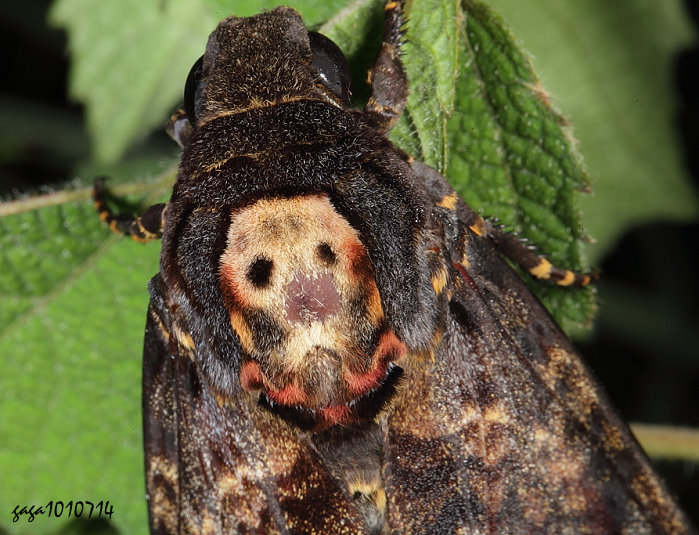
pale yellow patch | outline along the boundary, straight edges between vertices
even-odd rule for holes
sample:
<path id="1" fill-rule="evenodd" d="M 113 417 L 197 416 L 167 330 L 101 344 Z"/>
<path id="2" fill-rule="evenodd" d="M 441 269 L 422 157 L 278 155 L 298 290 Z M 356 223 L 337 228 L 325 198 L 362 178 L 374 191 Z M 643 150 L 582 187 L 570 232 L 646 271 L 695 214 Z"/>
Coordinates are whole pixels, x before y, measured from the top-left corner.
<path id="1" fill-rule="evenodd" d="M 462 428 L 473 422 L 482 418 L 482 414 L 480 409 L 476 405 L 472 403 L 468 403 L 463 405 L 461 413 L 461 417 L 458 423 L 458 428 Z"/>
<path id="2" fill-rule="evenodd" d="M 540 258 L 539 264 L 538 264 L 530 269 L 529 272 L 534 276 L 541 279 L 546 279 L 550 278 L 552 266 L 550 262 L 544 258 Z"/>
<path id="3" fill-rule="evenodd" d="M 375 501 L 376 505 L 379 510 L 379 511 L 384 512 L 386 511 L 386 496 L 385 492 L 383 488 L 379 488 L 376 493 L 376 497 Z"/>
<path id="4" fill-rule="evenodd" d="M 568 286 L 574 283 L 575 279 L 575 275 L 572 271 L 568 270 L 567 269 L 564 276 L 561 280 L 557 282 L 558 285 L 563 286 Z"/>
<path id="5" fill-rule="evenodd" d="M 578 492 L 578 484 L 587 477 L 586 470 L 587 460 L 584 455 L 577 454 L 565 443 L 562 435 L 548 430 L 538 425 L 534 432 L 535 444 L 532 449 L 539 452 L 540 458 L 538 468 L 552 485 L 561 488 L 562 496 L 562 503 L 568 511 L 582 512 L 589 506 L 583 493 Z M 562 425 L 562 422 L 554 422 L 558 425 Z"/>
<path id="6" fill-rule="evenodd" d="M 348 482 L 348 490 L 350 495 L 354 494 L 355 492 L 359 492 L 368 496 L 369 496 L 380 488 L 380 482 L 377 480 L 370 481 L 362 480 L 354 480 Z"/>
<path id="7" fill-rule="evenodd" d="M 602 420 L 602 426 L 604 430 L 603 443 L 606 450 L 614 452 L 618 452 L 623 451 L 626 447 L 622 434 L 618 427 L 611 425 L 607 420 Z"/>
<path id="8" fill-rule="evenodd" d="M 228 396 L 216 391 L 213 391 L 214 398 L 218 406 L 222 408 L 230 404 L 231 402 L 231 397 Z"/>
<path id="9" fill-rule="evenodd" d="M 260 529 L 260 512 L 266 508 L 266 498 L 261 490 L 256 486 L 249 483 L 264 480 L 265 474 L 258 473 L 249 464 L 239 463 L 234 472 L 224 472 L 216 479 L 216 488 L 217 498 L 220 503 L 225 500 L 236 504 L 236 521 L 241 522 L 248 528 Z"/>
<path id="10" fill-rule="evenodd" d="M 154 527 L 163 529 L 163 531 L 170 533 L 174 533 L 178 531 L 178 513 L 177 504 L 170 500 L 169 496 L 165 489 L 160 485 L 155 485 L 155 480 L 161 478 L 166 481 L 173 488 L 178 489 L 178 472 L 177 467 L 166 458 L 158 456 L 148 458 L 147 476 L 148 488 L 154 490 L 153 494 L 149 495 L 150 507 L 156 514 L 156 523 Z"/>
<path id="11" fill-rule="evenodd" d="M 539 425 L 534 428 L 534 439 L 536 442 L 540 442 L 544 443 L 549 441 L 551 439 L 551 435 L 549 431 L 544 427 Z"/>
<path id="12" fill-rule="evenodd" d="M 441 267 L 438 272 L 431 276 L 431 282 L 435 293 L 438 297 L 442 293 L 447 283 L 447 274 L 445 268 Z"/>
<path id="13" fill-rule="evenodd" d="M 302 329 L 292 329 L 286 345 L 283 357 L 283 361 L 288 371 L 300 369 L 306 361 L 308 353 L 312 351 L 314 347 L 333 348 L 341 348 L 350 344 L 352 333 L 337 329 L 332 321 L 330 322 L 314 321 Z"/>
<path id="14" fill-rule="evenodd" d="M 373 280 L 367 297 L 367 312 L 369 321 L 375 326 L 379 326 L 383 321 L 385 317 L 382 306 L 379 291 Z"/>
<path id="15" fill-rule="evenodd" d="M 250 158 L 251 159 L 255 159 L 261 155 L 267 154 L 264 152 L 255 152 L 253 153 L 233 153 L 229 154 L 225 157 L 204 167 L 200 170 L 196 172 L 196 175 L 206 175 L 221 168 L 224 165 L 233 158 L 242 157 Z"/>
<path id="16" fill-rule="evenodd" d="M 499 405 L 494 405 L 486 408 L 483 414 L 483 418 L 487 421 L 501 424 L 505 425 L 510 422 L 510 417 L 508 412 L 503 406 Z"/>
<path id="17" fill-rule="evenodd" d="M 476 221 L 468 227 L 478 236 L 480 236 L 484 234 L 486 229 L 485 223 L 483 219 L 479 217 L 478 217 Z"/>
<path id="18" fill-rule="evenodd" d="M 165 327 L 161 320 L 159 315 L 153 308 L 149 308 L 149 313 L 151 317 L 155 322 L 164 340 L 169 341 L 170 337 L 170 333 Z"/>
<path id="19" fill-rule="evenodd" d="M 467 271 L 470 267 L 470 261 L 468 257 L 467 250 L 467 245 L 466 241 L 467 239 L 466 234 L 463 234 L 459 244 L 461 253 L 461 258 L 460 263 Z"/>
<path id="20" fill-rule="evenodd" d="M 454 210 L 457 204 L 458 197 L 456 192 L 452 192 L 452 193 L 443 197 L 437 204 L 438 207 L 446 208 L 450 210 Z"/>
<path id="21" fill-rule="evenodd" d="M 190 358 L 193 357 L 193 353 L 195 349 L 195 344 L 191 336 L 188 332 L 184 331 L 175 323 L 173 330 L 173 334 L 179 346 L 183 348 L 189 354 Z"/>
<path id="22" fill-rule="evenodd" d="M 588 417 L 593 409 L 599 402 L 594 386 L 578 356 L 558 346 L 547 348 L 547 354 L 550 359 L 548 366 L 541 370 L 541 375 L 547 382 L 552 390 L 556 390 L 556 383 L 565 377 L 570 393 L 565 396 L 564 401 L 570 407 L 574 408 L 579 417 Z"/>
<path id="23" fill-rule="evenodd" d="M 202 518 L 201 525 L 199 532 L 202 535 L 216 535 L 220 532 L 219 521 L 213 518 L 210 512 L 204 511 L 204 517 Z"/>
<path id="24" fill-rule="evenodd" d="M 245 320 L 242 315 L 237 309 L 230 310 L 230 320 L 244 350 L 250 353 L 254 348 L 254 342 L 252 332 L 248 324 Z"/>

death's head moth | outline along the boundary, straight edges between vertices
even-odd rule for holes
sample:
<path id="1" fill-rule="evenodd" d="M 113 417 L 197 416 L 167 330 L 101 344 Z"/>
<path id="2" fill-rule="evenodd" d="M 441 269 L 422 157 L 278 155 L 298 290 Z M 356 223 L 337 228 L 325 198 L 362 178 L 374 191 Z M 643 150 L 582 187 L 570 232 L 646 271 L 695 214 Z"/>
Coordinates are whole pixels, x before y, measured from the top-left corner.
<path id="1" fill-rule="evenodd" d="M 98 187 L 96 200 L 103 219 L 115 229 L 143 240 L 163 235 L 160 272 L 152 279 L 144 355 L 143 404 L 148 501 L 151 533 L 687 533 L 692 530 L 631 434 L 558 326 L 506 261 L 505 256 L 535 276 L 564 286 L 588 284 L 592 277 L 555 267 L 464 204 L 440 173 L 406 155 L 385 137 L 403 110 L 408 88 L 399 53 L 402 36 L 402 3 L 386 2 L 383 41 L 370 75 L 372 93 L 363 112 L 349 106 L 349 71 L 341 51 L 327 38 L 307 30 L 298 12 L 281 7 L 250 18 L 228 17 L 218 25 L 185 85 L 185 107 L 172 117 L 168 130 L 184 149 L 171 199 L 134 220 L 117 219 L 105 206 Z"/>

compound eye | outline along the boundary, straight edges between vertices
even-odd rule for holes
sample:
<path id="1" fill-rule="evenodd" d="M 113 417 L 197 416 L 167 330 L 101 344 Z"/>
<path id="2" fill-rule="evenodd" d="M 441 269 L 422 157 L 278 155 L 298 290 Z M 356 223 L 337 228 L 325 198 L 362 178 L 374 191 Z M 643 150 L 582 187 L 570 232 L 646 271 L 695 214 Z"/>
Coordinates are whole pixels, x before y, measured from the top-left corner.
<path id="1" fill-rule="evenodd" d="M 312 64 L 317 70 L 323 84 L 342 100 L 344 103 L 349 104 L 351 74 L 348 62 L 339 47 L 331 40 L 325 36 L 316 32 L 308 32 L 311 50 L 313 55 Z"/>
<path id="2" fill-rule="evenodd" d="M 185 84 L 184 93 L 184 108 L 188 119 L 192 127 L 196 127 L 198 116 L 201 111 L 202 74 L 203 62 L 203 55 L 193 65 L 189 73 Z"/>

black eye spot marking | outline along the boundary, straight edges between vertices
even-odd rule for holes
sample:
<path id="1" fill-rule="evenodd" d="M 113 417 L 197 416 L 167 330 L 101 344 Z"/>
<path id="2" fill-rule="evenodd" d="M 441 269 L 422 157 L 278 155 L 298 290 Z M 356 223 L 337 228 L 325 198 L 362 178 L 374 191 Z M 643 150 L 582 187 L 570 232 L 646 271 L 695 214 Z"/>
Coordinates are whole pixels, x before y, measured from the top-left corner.
<path id="1" fill-rule="evenodd" d="M 326 243 L 322 243 L 316 248 L 316 253 L 319 259 L 320 259 L 328 265 L 333 265 L 337 261 L 337 257 L 331 247 Z"/>
<path id="2" fill-rule="evenodd" d="M 273 266 L 273 262 L 271 260 L 264 258 L 257 258 L 250 266 L 247 272 L 247 278 L 252 284 L 258 288 L 262 288 L 268 285 L 270 281 L 270 278 Z"/>

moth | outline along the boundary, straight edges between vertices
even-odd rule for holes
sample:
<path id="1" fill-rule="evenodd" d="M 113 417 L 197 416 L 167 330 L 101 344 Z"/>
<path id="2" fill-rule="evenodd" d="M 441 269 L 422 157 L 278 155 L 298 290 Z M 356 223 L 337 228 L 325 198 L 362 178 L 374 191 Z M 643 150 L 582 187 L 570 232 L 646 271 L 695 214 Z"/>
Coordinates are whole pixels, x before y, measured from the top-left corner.
<path id="1" fill-rule="evenodd" d="M 145 241 L 162 236 L 160 272 L 152 278 L 144 347 L 143 390 L 146 480 L 151 533 L 375 533 L 689 533 L 691 528 L 631 434 L 564 334 L 505 259 L 510 259 L 534 275 L 561 285 L 587 284 L 591 277 L 555 267 L 468 207 L 439 173 L 404 153 L 385 138 L 404 108 L 408 86 L 400 57 L 402 3 L 390 1 L 386 4 L 383 42 L 370 74 L 371 96 L 362 112 L 349 104 L 350 71 L 341 50 L 325 36 L 307 31 L 297 11 L 281 7 L 250 18 L 229 17 L 219 24 L 186 81 L 184 107 L 170 119 L 169 131 L 184 149 L 170 202 L 152 207 L 136 219 L 122 219 L 107 209 L 100 184 L 94 197 L 102 218 L 115 230 Z"/>

